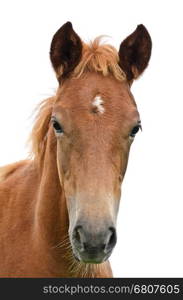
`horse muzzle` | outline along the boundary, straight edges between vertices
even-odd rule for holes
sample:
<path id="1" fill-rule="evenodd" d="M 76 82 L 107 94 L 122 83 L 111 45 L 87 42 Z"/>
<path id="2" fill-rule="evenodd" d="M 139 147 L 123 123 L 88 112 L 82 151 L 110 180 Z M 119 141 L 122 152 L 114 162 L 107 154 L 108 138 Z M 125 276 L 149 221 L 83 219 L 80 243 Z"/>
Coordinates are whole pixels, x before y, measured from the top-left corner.
<path id="1" fill-rule="evenodd" d="M 116 234 L 116 230 L 114 226 L 105 226 L 105 229 L 101 230 L 98 229 L 100 228 L 96 228 L 96 230 L 89 230 L 90 226 L 85 226 L 84 224 L 82 225 L 76 225 L 73 231 L 71 241 L 74 256 L 78 260 L 85 263 L 97 263 L 95 264 L 101 263 L 108 259 L 109 255 L 110 256 L 115 245 L 117 240 Z"/>

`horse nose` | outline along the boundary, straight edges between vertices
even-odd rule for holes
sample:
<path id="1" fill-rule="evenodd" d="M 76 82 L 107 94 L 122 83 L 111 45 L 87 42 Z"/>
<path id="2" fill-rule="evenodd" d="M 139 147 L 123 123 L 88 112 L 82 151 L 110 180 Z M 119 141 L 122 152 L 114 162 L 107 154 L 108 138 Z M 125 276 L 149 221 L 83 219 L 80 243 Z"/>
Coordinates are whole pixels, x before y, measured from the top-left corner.
<path id="1" fill-rule="evenodd" d="M 76 251 L 75 256 L 80 260 L 84 262 L 92 263 L 99 263 L 107 259 L 110 255 L 117 241 L 116 232 L 115 228 L 113 226 L 107 227 L 107 229 L 101 231 L 97 230 L 97 232 L 93 233 L 86 230 L 83 225 L 79 225 L 74 228 L 73 235 L 73 241 L 74 247 Z"/>

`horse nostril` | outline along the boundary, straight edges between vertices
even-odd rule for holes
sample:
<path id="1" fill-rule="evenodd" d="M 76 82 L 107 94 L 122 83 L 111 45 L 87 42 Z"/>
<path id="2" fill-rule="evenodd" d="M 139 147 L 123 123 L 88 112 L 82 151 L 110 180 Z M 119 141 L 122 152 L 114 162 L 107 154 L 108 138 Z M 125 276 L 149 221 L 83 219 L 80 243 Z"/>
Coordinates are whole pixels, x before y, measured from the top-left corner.
<path id="1" fill-rule="evenodd" d="M 75 238 L 80 244 L 81 241 L 80 234 L 78 230 L 76 230 L 75 234 Z"/>
<path id="2" fill-rule="evenodd" d="M 117 239 L 116 235 L 116 231 L 114 227 L 111 227 L 109 228 L 110 232 L 110 237 L 108 242 L 106 246 L 106 247 L 108 250 L 113 248 L 115 246 Z"/>
<path id="3" fill-rule="evenodd" d="M 73 236 L 76 241 L 80 244 L 81 244 L 81 234 L 82 226 L 77 226 L 74 230 Z"/>

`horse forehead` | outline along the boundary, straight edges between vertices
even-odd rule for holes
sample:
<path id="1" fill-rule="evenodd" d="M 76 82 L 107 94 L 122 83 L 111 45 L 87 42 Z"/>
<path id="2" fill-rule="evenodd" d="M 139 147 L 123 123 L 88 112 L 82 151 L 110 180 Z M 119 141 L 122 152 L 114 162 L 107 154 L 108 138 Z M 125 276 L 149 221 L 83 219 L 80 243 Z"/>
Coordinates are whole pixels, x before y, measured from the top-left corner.
<path id="1" fill-rule="evenodd" d="M 75 93 L 67 94 L 62 97 L 60 103 L 61 107 L 73 110 L 87 109 L 91 110 L 92 108 L 96 108 L 101 114 L 105 112 L 105 107 L 109 110 L 112 109 L 115 113 L 115 110 L 119 110 L 119 108 L 123 110 L 127 110 L 136 107 L 134 100 L 131 96 L 131 94 L 127 91 L 122 89 L 122 90 L 110 90 L 105 87 L 105 89 L 94 89 L 87 92 L 86 90 L 86 93 L 81 91 L 75 91 Z"/>
<path id="2" fill-rule="evenodd" d="M 114 100 L 119 97 L 123 98 L 124 97 L 129 98 L 129 86 L 126 81 L 122 82 L 118 81 L 111 76 L 104 77 L 99 74 L 86 74 L 85 78 L 72 79 L 72 78 L 65 82 L 63 87 L 60 90 L 60 97 L 62 100 L 64 95 L 64 102 L 69 101 L 68 105 L 75 105 L 76 100 L 81 105 L 91 101 L 98 95 L 101 95 L 110 100 L 114 98 Z"/>
<path id="3" fill-rule="evenodd" d="M 89 119 L 94 114 L 98 116 L 103 116 L 107 117 L 107 115 L 113 116 L 119 118 L 122 113 L 123 117 L 125 114 L 128 115 L 129 111 L 137 109 L 136 108 L 135 102 L 131 93 L 128 85 L 124 82 L 118 82 L 109 78 L 102 78 L 99 76 L 97 81 L 95 80 L 74 80 L 68 81 L 65 87 L 61 90 L 62 92 L 59 96 L 57 104 L 61 107 L 69 112 L 72 117 L 77 113 L 82 115 L 83 117 L 88 115 Z"/>

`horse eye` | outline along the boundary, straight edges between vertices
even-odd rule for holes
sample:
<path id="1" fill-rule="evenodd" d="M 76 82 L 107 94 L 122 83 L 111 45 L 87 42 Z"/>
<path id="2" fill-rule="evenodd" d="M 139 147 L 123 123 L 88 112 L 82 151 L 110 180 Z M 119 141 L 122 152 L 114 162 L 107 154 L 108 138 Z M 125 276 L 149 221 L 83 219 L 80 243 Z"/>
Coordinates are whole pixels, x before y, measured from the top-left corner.
<path id="1" fill-rule="evenodd" d="M 134 138 L 136 134 L 139 130 L 140 128 L 141 130 L 141 125 L 136 125 L 132 130 L 130 134 L 130 137 Z"/>
<path id="2" fill-rule="evenodd" d="M 53 128 L 55 129 L 56 133 L 63 133 L 63 130 L 61 126 L 58 122 L 59 121 L 53 120 L 52 119 Z"/>

